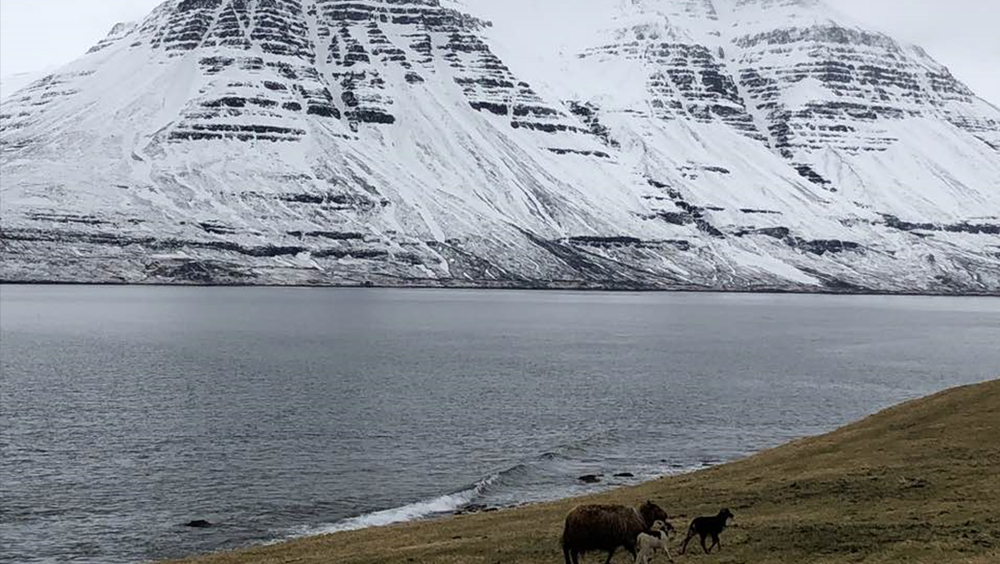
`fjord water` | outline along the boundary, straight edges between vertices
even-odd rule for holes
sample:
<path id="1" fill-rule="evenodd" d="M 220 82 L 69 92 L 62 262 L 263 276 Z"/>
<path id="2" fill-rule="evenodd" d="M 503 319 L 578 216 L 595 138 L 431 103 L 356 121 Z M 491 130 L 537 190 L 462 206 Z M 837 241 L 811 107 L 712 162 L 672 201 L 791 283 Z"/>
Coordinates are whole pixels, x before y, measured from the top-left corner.
<path id="1" fill-rule="evenodd" d="M 496 506 L 573 495 L 729 460 L 800 436 L 824 432 L 901 400 L 1000 375 L 1000 299 L 981 298 L 377 290 L 2 286 L 0 292 L 0 553 L 9 562 L 138 562 L 459 510 L 468 505 Z M 584 485 L 576 477 L 590 473 L 606 475 L 602 484 Z M 206 518 L 218 526 L 191 530 L 183 523 Z"/>

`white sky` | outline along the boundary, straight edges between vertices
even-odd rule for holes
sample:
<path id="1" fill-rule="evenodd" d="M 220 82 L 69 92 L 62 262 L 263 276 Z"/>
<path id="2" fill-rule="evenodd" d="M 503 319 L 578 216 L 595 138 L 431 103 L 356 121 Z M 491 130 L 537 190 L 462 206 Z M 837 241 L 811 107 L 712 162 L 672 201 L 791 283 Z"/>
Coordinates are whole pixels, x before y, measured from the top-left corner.
<path id="1" fill-rule="evenodd" d="M 1000 6 L 1000 0 L 826 0 L 829 4 L 866 25 L 886 32 L 898 39 L 920 45 L 981 96 L 1000 106 Z M 161 0 L 0 0 L 0 76 L 47 70 L 73 60 L 102 38 L 116 22 L 140 19 L 159 4 Z M 510 41 L 531 40 L 532 36 L 551 43 L 552 37 L 545 37 L 546 23 L 541 21 L 525 26 L 523 19 L 526 15 L 576 14 L 583 19 L 593 19 L 617 0 L 463 0 L 471 11 L 496 21 L 499 35 L 510 29 Z M 544 2 L 546 8 L 565 8 L 538 10 L 538 2 Z M 517 27 L 506 23 L 516 17 Z"/>

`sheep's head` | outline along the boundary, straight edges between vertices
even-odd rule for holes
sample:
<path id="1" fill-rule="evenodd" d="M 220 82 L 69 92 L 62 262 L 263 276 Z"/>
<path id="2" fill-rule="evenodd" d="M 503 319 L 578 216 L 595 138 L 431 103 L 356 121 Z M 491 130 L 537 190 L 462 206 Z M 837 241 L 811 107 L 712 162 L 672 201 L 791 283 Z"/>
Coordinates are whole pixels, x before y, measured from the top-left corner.
<path id="1" fill-rule="evenodd" d="M 668 516 L 666 512 L 658 505 L 651 501 L 648 501 L 639 507 L 639 512 L 647 526 L 651 526 L 654 522 L 659 521 L 667 522 Z"/>

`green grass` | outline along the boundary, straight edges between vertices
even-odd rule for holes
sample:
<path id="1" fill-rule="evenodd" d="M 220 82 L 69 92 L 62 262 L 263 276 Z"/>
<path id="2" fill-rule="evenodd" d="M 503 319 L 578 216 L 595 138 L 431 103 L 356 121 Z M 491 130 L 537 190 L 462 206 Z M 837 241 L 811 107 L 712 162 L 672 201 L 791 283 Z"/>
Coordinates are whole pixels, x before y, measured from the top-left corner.
<path id="1" fill-rule="evenodd" d="M 678 530 L 685 530 L 691 516 L 716 513 L 723 505 L 735 511 L 737 526 L 722 534 L 723 552 L 705 557 L 699 548 L 675 559 L 679 562 L 832 564 L 836 563 L 995 564 L 1000 562 L 1000 380 L 983 384 L 958 388 L 898 406 L 826 435 L 800 440 L 731 464 L 593 496 L 502 511 L 337 534 L 253 549 L 184 560 L 184 564 L 292 564 L 439 563 L 443 564 L 562 563 L 558 545 L 563 518 L 574 505 L 593 502 L 635 504 L 649 498 L 665 507 Z M 631 557 L 621 551 L 614 562 L 631 562 Z M 598 555 L 587 555 L 586 562 L 604 562 Z"/>

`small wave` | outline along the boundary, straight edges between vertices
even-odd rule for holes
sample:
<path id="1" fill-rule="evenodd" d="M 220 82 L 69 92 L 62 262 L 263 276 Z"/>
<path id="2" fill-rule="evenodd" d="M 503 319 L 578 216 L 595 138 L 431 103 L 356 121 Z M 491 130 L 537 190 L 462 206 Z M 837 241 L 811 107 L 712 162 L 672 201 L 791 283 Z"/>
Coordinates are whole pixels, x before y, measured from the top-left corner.
<path id="1" fill-rule="evenodd" d="M 501 487 L 515 484 L 524 479 L 531 474 L 532 469 L 528 464 L 520 463 L 496 473 L 486 480 L 482 481 L 483 486 L 477 493 L 482 494 L 496 487 Z"/>
<path id="2" fill-rule="evenodd" d="M 591 432 L 581 437 L 577 437 L 567 442 L 557 445 L 554 450 L 546 453 L 542 456 L 549 456 L 561 458 L 574 458 L 580 455 L 585 455 L 596 447 L 616 442 L 620 439 L 619 432 L 613 429 L 601 430 Z"/>
<path id="3" fill-rule="evenodd" d="M 374 512 L 342 520 L 332 524 L 303 530 L 294 534 L 293 538 L 308 537 L 389 525 L 423 519 L 453 513 L 471 504 L 485 491 L 502 477 L 499 473 L 478 482 L 471 487 L 451 494 L 394 508 Z"/>

